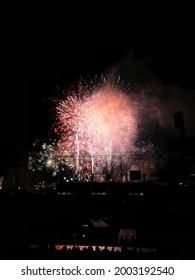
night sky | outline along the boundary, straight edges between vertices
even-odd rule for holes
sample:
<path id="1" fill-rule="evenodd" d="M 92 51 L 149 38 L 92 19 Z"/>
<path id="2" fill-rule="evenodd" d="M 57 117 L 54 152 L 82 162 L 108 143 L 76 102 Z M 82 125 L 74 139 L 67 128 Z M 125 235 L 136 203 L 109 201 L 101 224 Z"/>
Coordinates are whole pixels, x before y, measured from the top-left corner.
<path id="1" fill-rule="evenodd" d="M 66 49 L 62 50 L 47 48 L 42 45 L 35 49 L 31 48 L 31 52 L 24 56 L 17 58 L 17 63 L 13 60 L 10 64 L 10 69 L 13 65 L 14 72 L 5 79 L 5 84 L 1 100 L 3 100 L 1 108 L 1 166 L 6 165 L 14 159 L 19 148 L 25 148 L 29 149 L 36 138 L 46 137 L 48 130 L 51 126 L 52 122 L 52 107 L 48 97 L 55 97 L 55 89 L 58 84 L 68 85 L 73 84 L 78 80 L 79 76 L 85 77 L 103 73 L 109 66 L 121 60 L 131 50 L 133 50 L 135 59 L 142 59 L 149 58 L 150 64 L 154 73 L 161 81 L 164 85 L 172 83 L 177 84 L 186 91 L 195 92 L 194 74 L 195 56 L 191 37 L 190 41 L 182 45 L 165 43 L 164 45 L 149 43 L 128 46 L 117 48 L 81 49 Z M 191 101 L 194 102 L 194 96 Z"/>

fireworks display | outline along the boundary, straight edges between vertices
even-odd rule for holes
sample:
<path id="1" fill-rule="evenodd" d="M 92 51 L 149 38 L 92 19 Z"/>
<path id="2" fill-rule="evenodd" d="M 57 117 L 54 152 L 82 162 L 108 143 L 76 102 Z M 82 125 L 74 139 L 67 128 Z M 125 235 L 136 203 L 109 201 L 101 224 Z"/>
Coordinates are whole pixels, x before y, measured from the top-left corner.
<path id="1" fill-rule="evenodd" d="M 57 138 L 49 144 L 44 143 L 40 152 L 30 157 L 29 166 L 32 170 L 36 164 L 36 169 L 40 170 L 44 167 L 53 171 L 53 176 L 67 167 L 74 172 L 75 176 L 82 179 L 91 176 L 92 174 L 105 173 L 103 172 L 111 173 L 113 165 L 121 167 L 123 158 L 123 165 L 127 164 L 127 158 L 132 155 L 135 149 L 135 142 L 138 131 L 138 112 L 137 103 L 133 93 L 123 90 L 118 81 L 116 83 L 109 80 L 103 79 L 102 83 L 92 84 L 80 83 L 78 89 L 73 91 L 65 92 L 65 97 L 59 100 L 55 100 L 56 108 L 56 120 L 53 126 L 53 130 Z"/>

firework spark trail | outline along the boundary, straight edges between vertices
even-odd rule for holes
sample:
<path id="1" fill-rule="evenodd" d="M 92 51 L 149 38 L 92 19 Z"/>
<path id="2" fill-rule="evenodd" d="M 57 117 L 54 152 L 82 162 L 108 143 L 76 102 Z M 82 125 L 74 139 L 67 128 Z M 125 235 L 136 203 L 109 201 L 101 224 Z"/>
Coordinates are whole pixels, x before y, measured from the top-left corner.
<path id="1" fill-rule="evenodd" d="M 134 104 L 130 100 L 128 96 L 118 89 L 110 87 L 108 84 L 95 93 L 89 100 L 90 104 L 90 110 L 88 114 L 88 122 L 87 126 L 88 134 L 96 140 L 97 149 L 99 153 L 105 155 L 109 154 L 110 150 L 110 141 L 112 144 L 112 149 L 111 154 L 118 154 L 125 153 L 133 151 L 132 150 L 137 128 L 137 121 L 135 115 L 135 111 Z"/>
<path id="2" fill-rule="evenodd" d="M 94 90 L 91 95 L 87 94 L 83 96 L 85 97 L 80 99 L 80 95 L 68 96 L 66 100 L 62 100 L 57 108 L 58 118 L 59 119 L 57 133 L 62 135 L 60 137 L 62 145 L 60 147 L 62 156 L 69 154 L 72 158 L 69 163 L 71 167 L 76 169 L 76 174 L 81 169 L 86 168 L 85 163 L 83 167 L 83 162 L 79 161 L 80 155 L 84 156 L 89 155 L 92 172 L 94 172 L 95 160 L 95 155 L 102 155 L 107 157 L 107 165 L 110 172 L 113 155 L 120 155 L 130 153 L 133 149 L 133 145 L 136 134 L 137 124 L 134 105 L 129 98 L 123 91 L 116 87 L 107 84 L 96 90 Z"/>
<path id="3" fill-rule="evenodd" d="M 65 99 L 58 101 L 56 108 L 57 120 L 54 126 L 54 131 L 58 138 L 56 145 L 46 147 L 42 153 L 42 157 L 41 162 L 52 169 L 57 173 L 60 169 L 60 165 L 64 164 L 73 170 L 77 175 L 88 174 L 92 174 L 96 172 L 99 164 L 104 165 L 106 164 L 108 172 L 110 172 L 114 156 L 119 156 L 131 154 L 134 149 L 134 142 L 137 135 L 138 119 L 137 121 L 138 112 L 136 104 L 132 96 L 125 93 L 117 84 L 109 82 L 104 79 L 103 83 L 99 85 L 91 85 L 86 87 L 81 85 L 78 91 L 69 92 Z"/>
<path id="4" fill-rule="evenodd" d="M 76 133 L 76 174 L 78 172 L 79 166 L 79 157 L 80 153 L 79 138 L 78 133 Z"/>

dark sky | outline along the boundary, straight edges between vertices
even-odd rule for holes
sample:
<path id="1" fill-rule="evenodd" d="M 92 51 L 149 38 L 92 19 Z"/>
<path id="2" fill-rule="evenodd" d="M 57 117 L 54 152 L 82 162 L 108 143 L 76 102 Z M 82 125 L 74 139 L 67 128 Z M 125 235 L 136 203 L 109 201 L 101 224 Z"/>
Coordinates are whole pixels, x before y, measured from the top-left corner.
<path id="1" fill-rule="evenodd" d="M 10 68 L 13 66 L 14 72 L 5 79 L 5 85 L 3 89 L 2 100 L 3 100 L 1 112 L 1 135 L 3 135 L 1 142 L 1 165 L 15 157 L 16 151 L 21 147 L 25 147 L 29 148 L 34 139 L 45 136 L 51 123 L 51 118 L 50 106 L 48 100 L 49 97 L 53 97 L 55 93 L 54 89 L 59 82 L 66 84 L 72 84 L 80 75 L 84 77 L 88 74 L 92 76 L 103 72 L 109 66 L 123 58 L 129 50 L 133 49 L 134 53 L 135 59 L 151 58 L 153 71 L 161 80 L 164 84 L 171 83 L 175 83 L 180 85 L 187 90 L 195 90 L 194 77 L 195 56 L 193 46 L 190 39 L 190 43 L 181 45 L 175 44 L 159 44 L 147 43 L 116 48 L 112 47 L 108 48 L 90 49 L 68 49 L 58 50 L 58 48 L 47 48 L 41 45 L 35 49 L 31 48 L 31 52 L 20 57 L 15 61 L 11 61 Z"/>

